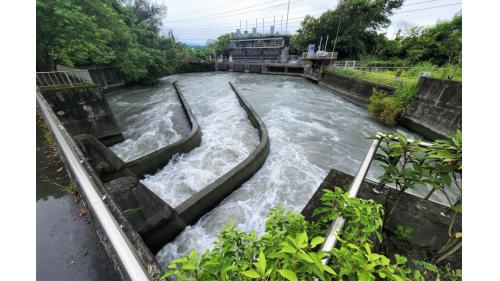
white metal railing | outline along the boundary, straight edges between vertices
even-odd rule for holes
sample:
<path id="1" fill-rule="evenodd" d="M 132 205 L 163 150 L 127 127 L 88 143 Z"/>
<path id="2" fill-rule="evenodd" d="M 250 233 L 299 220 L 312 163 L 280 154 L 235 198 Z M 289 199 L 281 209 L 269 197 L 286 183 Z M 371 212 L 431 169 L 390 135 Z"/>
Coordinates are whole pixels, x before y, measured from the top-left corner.
<path id="1" fill-rule="evenodd" d="M 89 70 L 74 70 L 70 71 L 63 71 L 41 72 L 36 72 L 36 84 L 39 89 L 49 89 L 63 87 L 71 87 L 69 88 L 77 87 L 90 86 L 94 85 L 94 83 L 88 71 Z"/>
<path id="2" fill-rule="evenodd" d="M 356 176 L 349 189 L 349 197 L 356 197 L 365 178 L 382 139 L 378 138 L 374 139 L 364 160 Z M 325 252 L 330 252 L 335 246 L 337 242 L 337 235 L 342 229 L 346 221 L 342 216 L 339 216 L 333 223 L 331 226 L 321 250 Z M 325 265 L 329 262 L 329 257 L 322 260 Z"/>
<path id="3" fill-rule="evenodd" d="M 85 161 L 82 156 L 81 152 L 64 128 L 54 113 L 41 93 L 37 90 L 36 95 L 37 103 L 49 128 L 52 133 L 63 156 L 68 169 L 72 172 L 73 178 L 78 184 L 97 220 L 109 241 L 126 273 L 131 280 L 147 281 L 151 279 L 138 257 L 134 248 L 124 232 L 104 202 L 105 197 L 101 193 L 96 183 L 91 177 L 83 165 Z"/>

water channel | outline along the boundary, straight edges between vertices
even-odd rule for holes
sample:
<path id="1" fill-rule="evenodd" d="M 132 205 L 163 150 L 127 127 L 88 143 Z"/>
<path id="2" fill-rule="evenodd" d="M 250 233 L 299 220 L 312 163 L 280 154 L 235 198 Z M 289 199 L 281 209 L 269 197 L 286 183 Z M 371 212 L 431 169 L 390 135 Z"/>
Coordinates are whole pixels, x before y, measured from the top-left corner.
<path id="1" fill-rule="evenodd" d="M 299 77 L 253 74 L 212 72 L 173 75 L 163 78 L 159 86 L 151 88 L 138 88 L 122 90 L 108 94 L 108 101 L 127 139 L 124 143 L 113 146 L 113 150 L 123 159 L 133 159 L 177 140 L 188 133 L 189 129 L 170 81 L 178 80 L 181 89 L 200 125 L 203 134 L 201 146 L 187 154 L 178 156 L 160 171 L 143 179 L 143 183 L 174 208 L 239 163 L 249 155 L 258 143 L 258 133 L 251 125 L 227 82 L 232 81 L 259 115 L 267 127 L 271 143 L 270 153 L 262 168 L 248 181 L 224 200 L 221 204 L 201 218 L 195 225 L 187 227 L 174 241 L 166 245 L 157 254 L 157 259 L 164 264 L 195 249 L 200 253 L 210 248 L 225 224 L 231 222 L 245 231 L 263 232 L 265 219 L 269 209 L 278 205 L 300 211 L 332 167 L 354 175 L 366 154 L 371 141 L 368 137 L 379 131 L 388 133 L 397 129 L 412 138 L 422 138 L 401 128 L 392 128 L 384 126 L 371 116 L 365 108 L 359 107 L 344 99 L 330 90 Z M 382 173 L 381 168 L 374 164 L 367 177 L 374 179 Z M 445 200 L 436 192 L 432 199 L 439 201 Z"/>

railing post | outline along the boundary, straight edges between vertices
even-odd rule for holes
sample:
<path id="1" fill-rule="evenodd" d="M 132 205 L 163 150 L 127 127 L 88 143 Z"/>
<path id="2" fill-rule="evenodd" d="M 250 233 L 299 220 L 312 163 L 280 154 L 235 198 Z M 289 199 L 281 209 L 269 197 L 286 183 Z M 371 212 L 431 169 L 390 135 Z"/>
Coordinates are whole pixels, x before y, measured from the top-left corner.
<path id="1" fill-rule="evenodd" d="M 73 85 L 67 73 L 68 72 L 64 72 L 65 75 L 71 87 L 73 87 Z"/>

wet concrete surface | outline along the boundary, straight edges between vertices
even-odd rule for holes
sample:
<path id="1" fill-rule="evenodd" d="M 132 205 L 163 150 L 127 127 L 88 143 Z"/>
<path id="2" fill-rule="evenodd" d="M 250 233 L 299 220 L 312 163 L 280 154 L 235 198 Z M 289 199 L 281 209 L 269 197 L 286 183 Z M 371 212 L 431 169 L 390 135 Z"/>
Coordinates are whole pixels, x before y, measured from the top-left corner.
<path id="1" fill-rule="evenodd" d="M 94 226 L 81 200 L 78 196 L 62 190 L 70 186 L 70 179 L 54 145 L 50 143 L 50 138 L 44 128 L 43 120 L 37 115 L 37 144 L 36 155 L 37 167 L 36 178 L 37 182 L 36 191 L 36 255 L 37 261 L 36 272 L 37 280 L 57 281 L 62 280 L 119 280 L 105 251 L 99 240 Z"/>

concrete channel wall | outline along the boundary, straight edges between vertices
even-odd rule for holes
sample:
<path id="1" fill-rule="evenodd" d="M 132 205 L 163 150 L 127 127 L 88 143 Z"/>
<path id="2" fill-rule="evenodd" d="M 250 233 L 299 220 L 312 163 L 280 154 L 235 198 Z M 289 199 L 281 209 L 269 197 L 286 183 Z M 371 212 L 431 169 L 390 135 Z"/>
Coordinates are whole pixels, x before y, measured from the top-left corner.
<path id="1" fill-rule="evenodd" d="M 265 125 L 252 108 L 234 86 L 230 81 L 229 83 L 244 110 L 245 110 L 252 125 L 258 130 L 260 142 L 256 148 L 245 160 L 212 183 L 185 201 L 175 209 L 183 221 L 187 224 L 192 225 L 205 214 L 215 207 L 225 198 L 249 179 L 257 172 L 264 163 L 269 153 L 270 147 L 269 137 Z"/>
<path id="2" fill-rule="evenodd" d="M 81 134 L 91 134 L 107 145 L 112 145 L 124 141 L 124 138 L 112 114 L 106 99 L 103 96 L 102 91 L 98 88 L 68 88 L 64 89 L 46 90 L 41 91 L 44 97 L 48 102 L 52 109 L 57 115 L 60 121 L 65 127 L 68 132 L 73 136 Z"/>
<path id="3" fill-rule="evenodd" d="M 451 214 L 451 209 L 443 205 L 412 195 L 408 193 L 404 193 L 390 220 L 384 226 L 385 229 L 394 233 L 398 225 L 403 225 L 412 229 L 413 233 L 409 240 L 412 244 L 433 249 L 438 250 L 445 244 L 448 239 L 448 229 L 450 221 L 450 217 L 441 214 Z M 319 219 L 312 216 L 313 210 L 322 206 L 320 199 L 324 189 L 339 187 L 347 191 L 355 177 L 337 170 L 332 169 L 301 212 L 307 220 L 312 221 Z M 399 191 L 392 188 L 385 188 L 384 192 L 380 194 L 373 192 L 373 188 L 377 187 L 377 183 L 369 180 L 365 180 L 361 187 L 357 197 L 365 199 L 371 199 L 378 203 L 383 205 L 386 211 L 390 209 L 396 200 Z M 450 259 L 454 261 L 461 261 L 461 254 L 459 250 Z M 462 226 L 461 214 L 459 214 L 456 223 L 459 230 Z"/>
<path id="4" fill-rule="evenodd" d="M 401 123 L 406 127 L 420 134 L 429 139 L 433 139 L 444 138 L 451 135 L 458 129 L 462 129 L 462 85 L 461 81 L 457 81 L 438 79 L 427 77 L 421 77 L 418 84 L 415 97 L 405 110 Z"/>
<path id="5" fill-rule="evenodd" d="M 331 72 L 323 72 L 321 79 L 319 83 L 322 85 L 332 89 L 340 94 L 349 100 L 357 104 L 362 106 L 367 107 L 369 103 L 369 99 L 373 92 L 373 89 L 382 90 L 390 94 L 394 94 L 396 88 L 385 85 L 368 81 L 346 76 Z"/>

